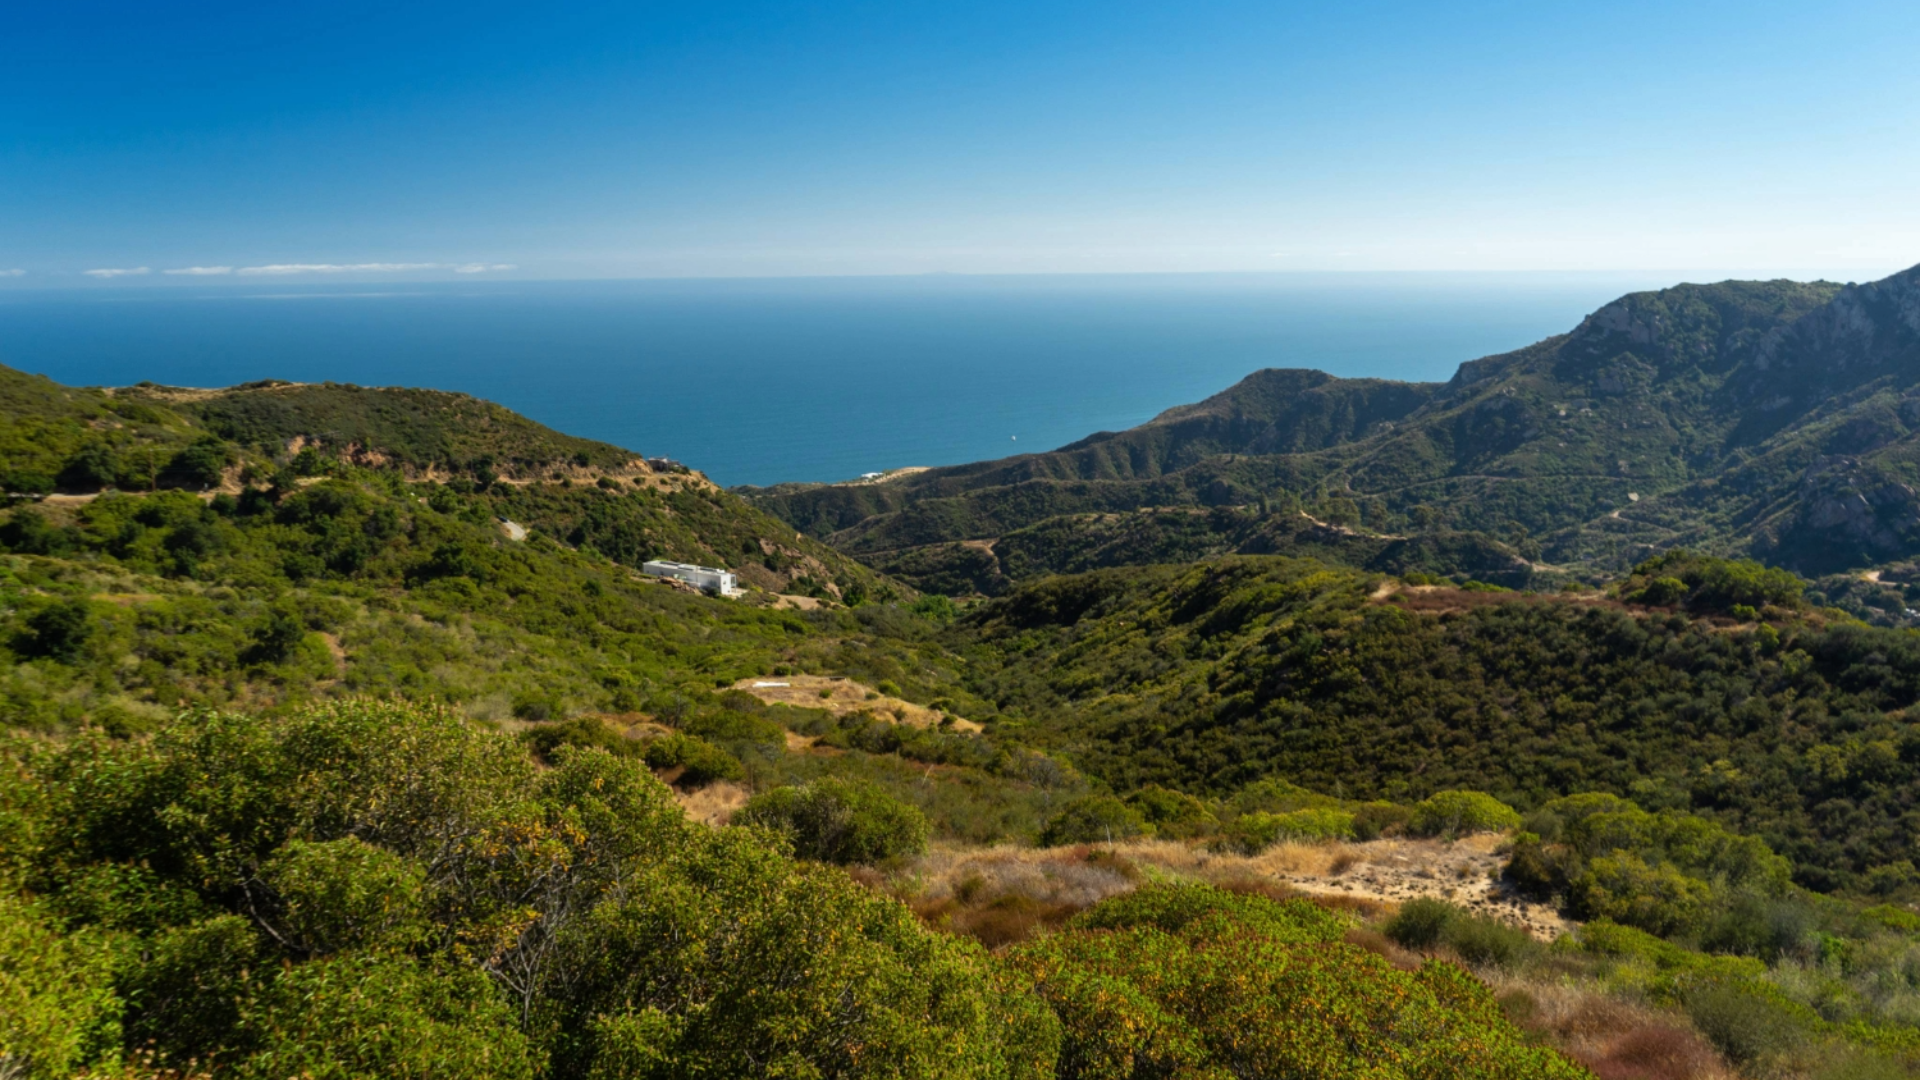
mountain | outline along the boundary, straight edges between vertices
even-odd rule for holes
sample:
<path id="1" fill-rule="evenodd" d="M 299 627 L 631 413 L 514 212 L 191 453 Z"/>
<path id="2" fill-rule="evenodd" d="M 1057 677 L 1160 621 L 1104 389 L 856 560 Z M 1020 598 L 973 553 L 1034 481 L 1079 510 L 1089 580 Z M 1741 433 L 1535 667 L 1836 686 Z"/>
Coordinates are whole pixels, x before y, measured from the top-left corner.
<path id="1" fill-rule="evenodd" d="M 1171 409 L 1136 429 L 1094 435 L 1056 451 L 921 472 L 877 484 L 742 489 L 743 494 L 804 532 L 912 580 L 1019 580 L 1023 531 L 1111 533 L 1113 516 L 1176 507 L 1302 510 L 1316 520 L 1379 539 L 1465 532 L 1541 570 L 1594 581 L 1673 546 L 1756 557 L 1814 575 L 1882 569 L 1886 581 L 1903 580 L 1920 543 L 1920 267 L 1871 284 L 1724 282 L 1633 294 L 1602 307 L 1567 334 L 1466 364 L 1445 384 L 1337 378 L 1315 371 L 1265 369 L 1201 403 Z M 1249 551 L 1243 525 L 1224 521 L 1203 552 Z M 1158 561 L 1151 542 L 1127 562 Z"/>
<path id="2" fill-rule="evenodd" d="M 661 557 L 733 569 L 744 583 L 771 592 L 799 592 L 832 599 L 892 588 L 884 579 L 822 544 L 812 542 L 678 462 L 645 459 L 610 444 L 564 435 L 491 402 L 443 391 L 261 381 L 215 391 L 146 384 L 116 389 L 70 387 L 0 366 L 0 482 L 15 495 L 91 496 L 103 491 L 216 490 L 238 495 L 251 485 L 293 486 L 340 470 L 363 469 L 409 484 L 447 485 L 479 500 L 490 515 L 630 566 Z"/>
<path id="3" fill-rule="evenodd" d="M 1667 487 L 1613 476 L 1679 508 L 1710 438 L 1785 454 L 1845 418 L 1767 424 L 1713 411 L 1763 359 L 1788 400 L 1869 402 L 1906 354 L 1900 340 L 1858 332 L 1889 317 L 1881 292 L 1830 326 L 1808 326 L 1825 287 L 1772 285 L 1674 293 L 1438 387 L 1267 371 L 1208 401 L 1056 452 L 861 488 L 754 494 L 866 515 L 834 538 L 850 547 L 917 530 L 935 540 L 850 558 L 682 466 L 554 432 L 483 401 L 430 391 L 264 383 L 218 390 L 71 388 L 0 370 L 0 854 L 0 1073 L 33 1077 L 329 1074 L 560 1077 L 750 1074 L 1007 1077 L 1362 1073 L 1397 1078 L 1691 1075 L 1910 1075 L 1920 1062 L 1915 1010 L 1920 660 L 1911 635 L 1820 609 L 1789 571 L 1699 554 L 1662 555 L 1597 589 L 1566 588 L 1516 514 L 1584 522 L 1552 500 L 1585 444 L 1548 470 L 1538 443 L 1576 443 L 1581 421 L 1540 412 L 1594 362 L 1591 437 L 1680 459 Z M 659 554 L 731 565 L 754 587 L 737 601 L 701 595 L 636 574 L 637 560 Z M 1378 479 L 1388 467 L 1465 486 L 1462 503 L 1395 503 Z M 994 599 L 963 605 L 910 592 L 872 566 Z M 1661 334 L 1694 342 L 1692 360 L 1637 361 Z M 1694 427 L 1630 426 L 1653 402 Z M 1854 386 L 1808 355 L 1859 357 Z M 874 509 L 924 484 L 949 494 Z"/>

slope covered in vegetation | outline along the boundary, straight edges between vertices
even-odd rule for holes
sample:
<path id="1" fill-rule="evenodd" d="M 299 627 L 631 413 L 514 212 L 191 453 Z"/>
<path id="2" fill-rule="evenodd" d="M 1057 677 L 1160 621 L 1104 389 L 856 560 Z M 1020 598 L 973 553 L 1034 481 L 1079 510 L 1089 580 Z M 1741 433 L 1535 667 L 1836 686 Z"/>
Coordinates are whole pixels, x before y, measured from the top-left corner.
<path id="1" fill-rule="evenodd" d="M 538 770 L 516 743 L 433 710 L 354 705 L 303 711 L 280 723 L 206 712 L 188 715 L 142 743 L 87 737 L 56 747 L 13 738 L 4 745 L 5 800 L 0 802 L 0 990 L 0 1060 L 14 1076 L 55 1079 L 92 1067 L 119 1075 L 311 1075 L 511 1077 L 745 1076 L 1104 1078 L 1233 1074 L 1524 1080 L 1588 1075 L 1553 1052 L 1527 1044 L 1480 983 L 1445 962 L 1404 973 L 1341 939 L 1348 921 L 1310 906 L 1237 897 L 1204 887 L 1152 890 L 1095 907 L 1073 929 L 1005 958 L 919 926 L 905 906 L 871 894 L 838 870 L 789 858 L 777 833 L 692 826 L 646 769 L 601 750 L 567 750 Z"/>
<path id="2" fill-rule="evenodd" d="M 1917 834 L 1906 810 L 1920 794 L 1920 741 L 1907 714 L 1920 694 L 1920 646 L 1911 635 L 1804 610 L 1799 580 L 1779 571 L 1700 559 L 1651 564 L 1609 598 L 1596 594 L 1547 596 L 1399 585 L 1380 576 L 1287 558 L 1229 558 L 1187 567 L 1130 568 L 1048 579 L 981 606 L 966 619 L 969 688 L 1117 790 L 1154 782 L 1197 792 L 1225 792 L 1267 775 L 1359 797 L 1408 798 L 1447 788 L 1485 789 L 1525 807 L 1571 791 L 1611 791 L 1659 807 L 1691 807 L 1767 838 L 1814 887 L 1909 882 Z"/>
<path id="3" fill-rule="evenodd" d="M 271 491 L 273 499 L 319 477 L 350 477 L 383 497 L 421 499 L 443 486 L 463 499 L 475 521 L 507 519 L 573 547 L 590 549 L 627 566 L 664 557 L 730 568 L 753 587 L 832 598 L 848 591 L 862 596 L 891 586 L 865 568 L 718 489 L 687 467 L 553 431 L 492 403 L 440 391 L 266 382 L 210 391 L 148 385 L 116 389 L 70 388 L 0 366 L 0 484 L 17 495 L 122 493 Z"/>
<path id="4" fill-rule="evenodd" d="M 1203 403 L 1172 409 L 1139 429 L 1095 435 L 1054 452 L 926 471 L 875 485 L 793 485 L 746 493 L 802 530 L 873 561 L 917 572 L 915 548 L 1014 537 L 1033 527 L 1072 532 L 1090 517 L 1149 508 L 1270 505 L 1385 536 L 1469 531 L 1592 581 L 1623 570 L 1652 551 L 1685 545 L 1722 554 L 1750 554 L 1815 575 L 1896 564 L 1920 554 L 1920 498 L 1913 495 L 1920 406 L 1920 267 L 1879 282 L 1842 288 L 1828 283 L 1724 282 L 1629 295 L 1595 312 L 1570 333 L 1517 351 L 1464 364 L 1447 384 L 1393 384 L 1292 370 L 1264 370 Z M 1145 538 L 1129 552 L 1106 545 L 1111 557 L 1138 564 L 1160 561 L 1162 548 Z M 931 584 L 968 583 L 965 576 L 917 576 Z M 1224 538 L 1210 550 L 1237 550 Z"/>

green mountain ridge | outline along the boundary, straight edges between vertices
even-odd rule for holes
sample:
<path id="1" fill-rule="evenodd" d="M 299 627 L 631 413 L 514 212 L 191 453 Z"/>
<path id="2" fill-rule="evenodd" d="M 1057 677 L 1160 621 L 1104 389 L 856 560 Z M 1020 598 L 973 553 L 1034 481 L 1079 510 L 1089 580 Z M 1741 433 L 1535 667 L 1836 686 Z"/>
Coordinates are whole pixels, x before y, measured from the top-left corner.
<path id="1" fill-rule="evenodd" d="M 1513 352 L 1469 362 L 1446 384 L 1410 384 L 1281 369 L 1263 370 L 1204 402 L 1172 409 L 1130 431 L 1096 434 L 1055 451 L 928 471 L 877 484 L 742 489 L 742 493 L 807 533 L 879 565 L 900 565 L 904 551 L 964 541 L 991 542 L 1051 519 L 1169 507 L 1298 506 L 1320 518 L 1382 534 L 1475 531 L 1536 561 L 1594 580 L 1677 545 L 1758 557 L 1816 575 L 1895 565 L 1920 553 L 1920 471 L 1920 267 L 1875 283 L 1723 282 L 1628 295 L 1596 311 L 1571 332 Z"/>

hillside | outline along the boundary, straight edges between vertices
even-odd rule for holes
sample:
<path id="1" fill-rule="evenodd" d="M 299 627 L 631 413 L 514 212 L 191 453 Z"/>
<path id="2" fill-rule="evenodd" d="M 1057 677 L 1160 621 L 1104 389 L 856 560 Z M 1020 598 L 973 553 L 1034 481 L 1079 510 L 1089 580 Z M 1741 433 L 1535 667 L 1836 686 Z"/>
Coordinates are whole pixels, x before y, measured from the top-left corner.
<path id="1" fill-rule="evenodd" d="M 1908 714 L 1920 692 L 1920 657 L 1908 635 L 1819 609 L 1791 572 L 1690 554 L 1651 561 L 1596 588 L 1525 592 L 1571 576 L 1536 564 L 1529 536 L 1500 540 L 1429 514 L 1401 533 L 1332 499 L 1270 498 L 1047 515 L 986 542 L 940 542 L 867 557 L 946 591 L 996 594 L 966 608 L 911 592 L 680 467 L 564 436 L 458 394 L 265 384 L 218 391 L 74 389 L 0 370 L 14 440 L 0 466 L 18 492 L 0 518 L 0 988 L 0 1065 L 29 1076 L 319 1073 L 536 1076 L 739 1075 L 776 1052 L 800 1075 L 1209 1076 L 1237 1060 L 1283 1076 L 1332 1060 L 1383 1078 L 1803 1075 L 1823 1061 L 1891 1075 L 1920 1063 L 1920 994 L 1903 982 L 1920 952 L 1916 744 Z M 1158 476 L 1097 484 L 1178 483 L 1196 466 L 1342 451 L 1368 443 L 1406 402 L 1392 386 L 1286 375 L 1167 417 Z M 632 566 L 656 553 L 732 565 L 758 590 L 729 601 L 646 580 Z M 1134 462 L 1122 432 L 1071 451 Z M 1350 1025 L 1330 1034 L 1304 1022 L 1332 1001 Z M 801 971 L 769 1005 L 767 967 Z M 1648 1045 L 1694 1071 L 1650 1073 Z M 1550 950 L 1502 919 L 1563 935 Z"/>
<path id="2" fill-rule="evenodd" d="M 1167 507 L 1298 507 L 1319 520 L 1382 536 L 1468 532 L 1567 575 L 1598 581 L 1655 551 L 1679 546 L 1758 557 L 1815 576 L 1887 568 L 1886 581 L 1904 581 L 1904 563 L 1920 551 L 1914 461 L 1920 450 L 1920 267 L 1872 284 L 1724 282 L 1629 295 L 1595 312 L 1571 332 L 1507 354 L 1469 362 L 1446 384 L 1403 384 L 1292 370 L 1263 370 L 1204 402 L 1172 409 L 1137 429 L 1095 435 L 1055 451 L 923 472 L 881 484 L 797 486 L 742 492 L 805 532 L 877 564 L 950 576 L 956 541 L 993 555 L 1002 539 L 1041 526 L 1055 534 L 1102 528 L 1107 516 Z M 1023 578 L 1015 539 L 1007 561 L 961 578 Z M 1247 551 L 1229 529 L 1191 551 Z M 1155 542 L 1130 555 L 1110 550 L 1109 559 L 1141 564 L 1159 560 Z"/>
<path id="3" fill-rule="evenodd" d="M 220 491 L 237 496 L 250 487 L 284 488 L 357 469 L 426 491 L 440 486 L 480 502 L 475 512 L 519 524 L 569 546 L 592 550 L 629 567 L 659 557 L 731 568 L 748 586 L 833 599 L 847 592 L 864 595 L 893 587 L 852 560 L 803 537 L 677 462 L 645 459 L 613 445 L 563 435 L 490 402 L 442 391 L 266 381 L 211 391 L 144 385 L 117 389 L 71 388 L 0 366 L 0 479 L 13 494 L 91 496 L 101 492 Z"/>
<path id="4" fill-rule="evenodd" d="M 1820 889 L 1918 885 L 1910 866 L 1920 833 L 1905 811 L 1920 794 L 1920 744 L 1908 711 L 1920 697 L 1920 648 L 1907 631 L 1874 628 L 1805 608 L 1799 582 L 1773 583 L 1759 567 L 1685 560 L 1649 570 L 1650 577 L 1734 582 L 1670 596 L 1649 591 L 1644 574 L 1604 593 L 1525 594 L 1433 588 L 1302 559 L 1238 557 L 1180 566 L 1097 571 L 1030 584 L 971 612 L 953 646 L 968 657 L 967 686 L 1036 744 L 1061 754 L 1118 791 L 1154 784 L 1217 795 L 1275 775 L 1323 792 L 1401 800 L 1455 787 L 1485 790 L 1524 807 L 1575 791 L 1609 791 L 1652 807 L 1689 809 L 1762 837 L 1793 860 L 1800 881 Z"/>

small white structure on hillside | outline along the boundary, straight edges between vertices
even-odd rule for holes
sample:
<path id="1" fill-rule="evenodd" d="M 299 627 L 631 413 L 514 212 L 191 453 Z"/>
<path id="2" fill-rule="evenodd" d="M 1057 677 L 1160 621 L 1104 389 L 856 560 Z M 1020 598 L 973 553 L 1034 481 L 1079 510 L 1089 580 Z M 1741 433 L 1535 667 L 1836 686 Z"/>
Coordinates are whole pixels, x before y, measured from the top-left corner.
<path id="1" fill-rule="evenodd" d="M 675 579 L 692 585 L 703 590 L 725 596 L 732 595 L 737 591 L 735 575 L 726 570 L 663 560 L 652 560 L 644 563 L 642 569 L 644 573 L 655 576 Z"/>

